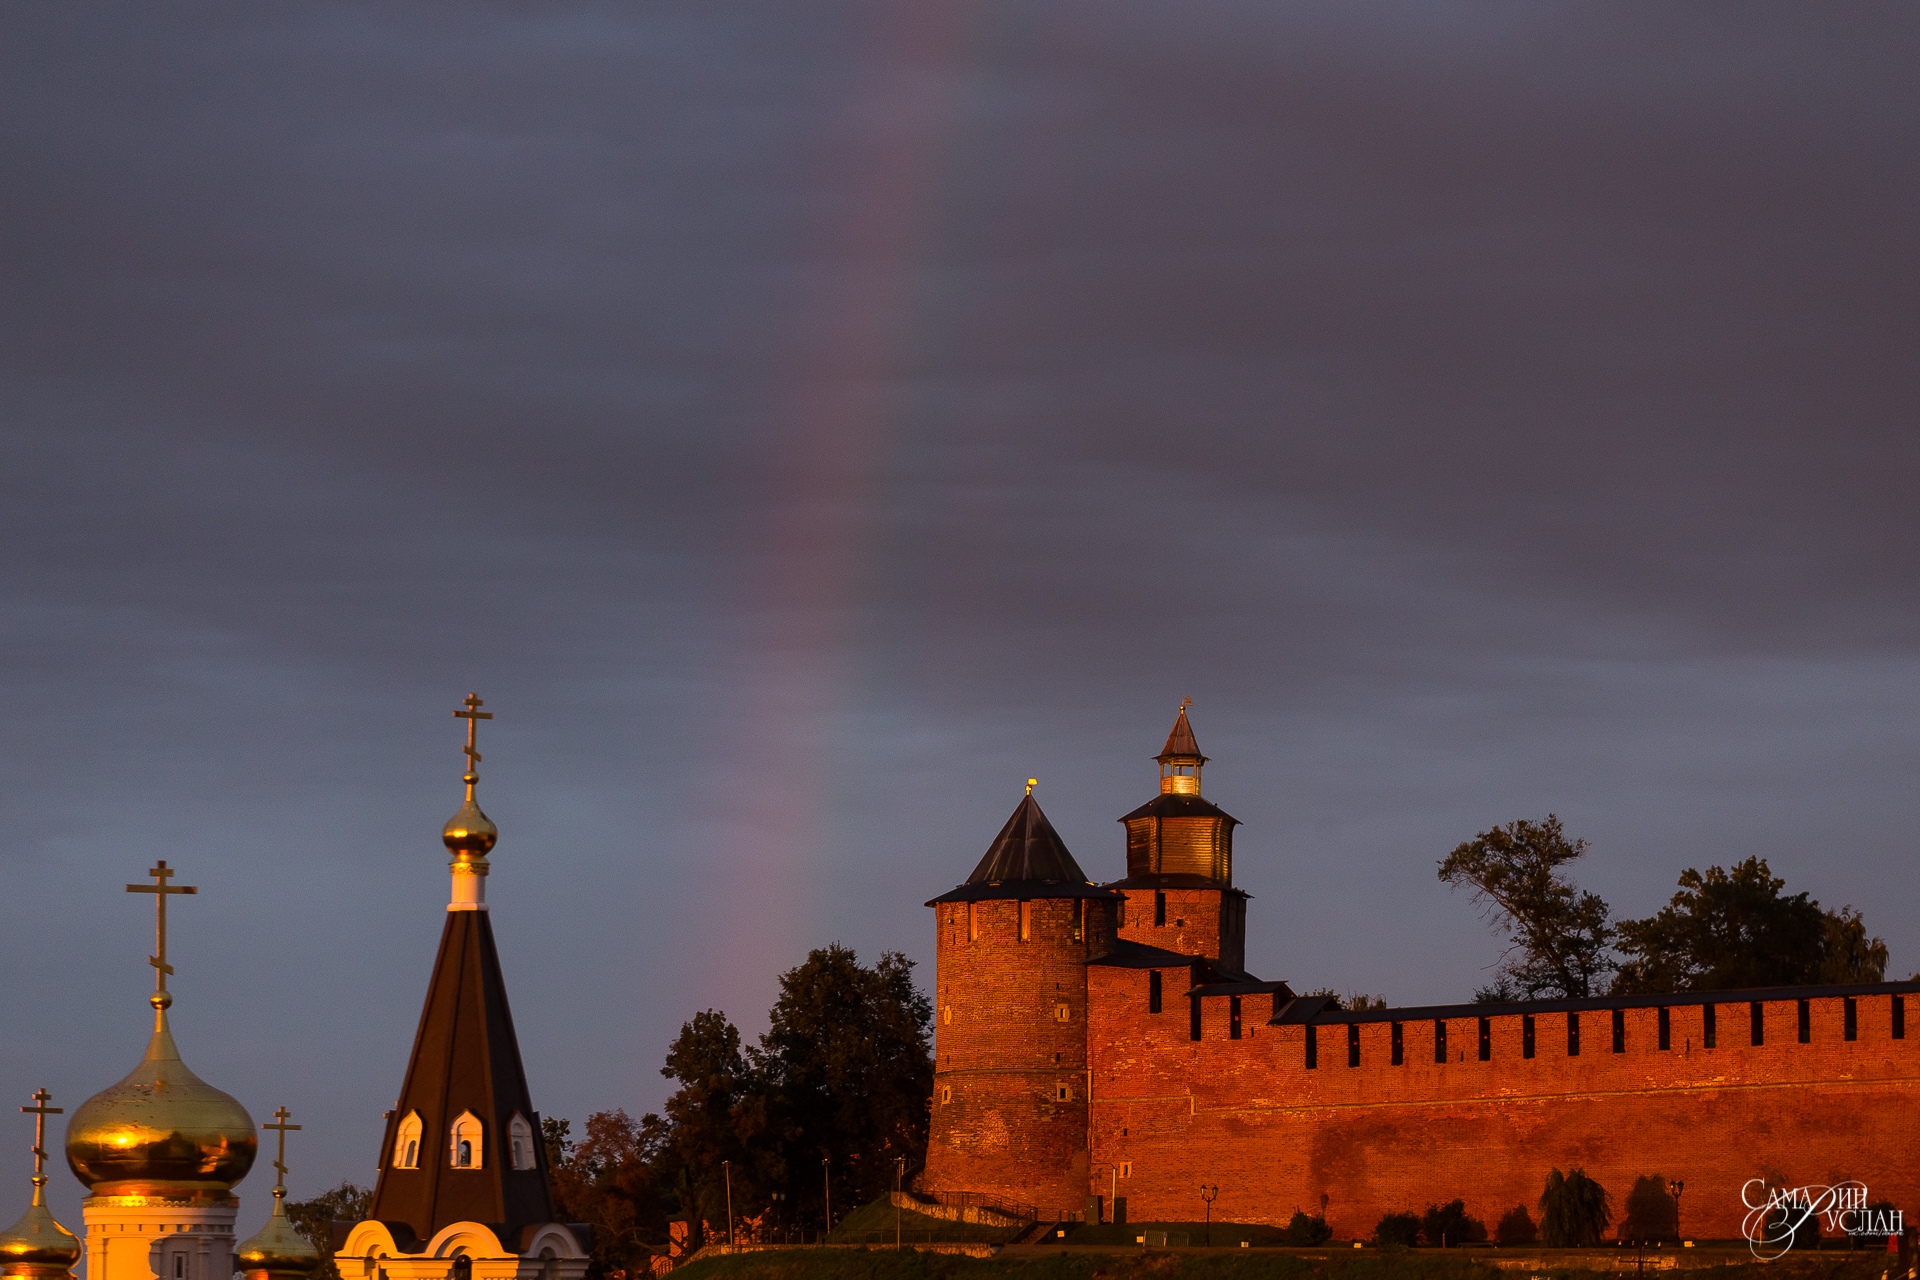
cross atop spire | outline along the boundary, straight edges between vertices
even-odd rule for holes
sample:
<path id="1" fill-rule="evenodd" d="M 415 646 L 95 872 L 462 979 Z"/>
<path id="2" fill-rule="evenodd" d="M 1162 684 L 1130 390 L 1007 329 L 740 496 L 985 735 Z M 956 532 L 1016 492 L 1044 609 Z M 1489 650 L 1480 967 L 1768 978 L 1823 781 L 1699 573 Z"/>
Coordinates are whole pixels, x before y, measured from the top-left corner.
<path id="1" fill-rule="evenodd" d="M 161 859 L 147 874 L 156 880 L 152 885 L 128 884 L 125 891 L 132 893 L 144 893 L 156 895 L 156 954 L 148 959 L 156 971 L 156 990 L 150 1001 L 157 1010 L 165 1010 L 171 1003 L 171 997 L 167 990 L 167 977 L 175 971 L 167 961 L 167 899 L 170 895 L 197 894 L 197 886 L 170 885 L 166 882 L 178 873 Z"/>
<path id="2" fill-rule="evenodd" d="M 47 1153 L 44 1148 L 44 1134 L 47 1115 L 63 1114 L 64 1109 L 46 1106 L 52 1096 L 42 1086 L 32 1096 L 36 1105 L 20 1107 L 23 1113 L 35 1114 L 35 1137 L 32 1152 L 34 1159 L 33 1185 L 37 1188 L 44 1186 L 47 1180 L 44 1174 L 44 1163 L 47 1158 Z"/>
<path id="3" fill-rule="evenodd" d="M 284 1177 L 288 1170 L 284 1162 L 286 1134 L 290 1131 L 298 1131 L 302 1129 L 301 1125 L 287 1123 L 291 1113 L 282 1105 L 273 1113 L 275 1121 L 261 1124 L 261 1129 L 277 1131 L 277 1154 L 273 1165 L 277 1173 L 276 1185 L 273 1190 L 276 1199 L 284 1197 L 285 1191 Z"/>
<path id="4" fill-rule="evenodd" d="M 477 766 L 483 758 L 477 750 L 477 728 L 479 720 L 491 720 L 494 714 L 478 710 L 484 703 L 477 693 L 471 691 L 463 701 L 465 710 L 455 710 L 451 715 L 468 721 L 467 740 L 464 750 L 467 760 L 466 772 L 463 778 L 467 790 L 466 797 L 470 802 L 473 798 L 473 789 L 478 780 Z"/>

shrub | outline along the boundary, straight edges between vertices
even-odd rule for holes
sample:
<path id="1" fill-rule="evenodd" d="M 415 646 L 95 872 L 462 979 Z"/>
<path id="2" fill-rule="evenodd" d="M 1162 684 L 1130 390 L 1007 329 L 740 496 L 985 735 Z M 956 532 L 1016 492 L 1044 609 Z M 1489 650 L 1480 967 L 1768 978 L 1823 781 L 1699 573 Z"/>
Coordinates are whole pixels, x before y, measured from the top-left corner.
<path id="1" fill-rule="evenodd" d="M 1897 1207 L 1893 1202 L 1884 1199 L 1869 1203 L 1866 1207 L 1869 1215 L 1867 1221 L 1875 1223 L 1890 1221 Z M 1851 1237 L 1853 1247 L 1884 1250 L 1888 1242 L 1888 1236 L 1884 1234 L 1856 1234 Z"/>
<path id="2" fill-rule="evenodd" d="M 1463 1200 L 1457 1199 L 1444 1205 L 1430 1205 L 1421 1220 L 1421 1231 L 1426 1245 L 1434 1247 L 1453 1246 L 1484 1241 L 1488 1236 L 1484 1224 L 1466 1214 Z"/>
<path id="3" fill-rule="evenodd" d="M 1331 1239 L 1332 1232 L 1324 1217 L 1310 1216 L 1297 1208 L 1282 1234 L 1282 1241 L 1288 1246 L 1308 1247 L 1317 1246 Z"/>
<path id="4" fill-rule="evenodd" d="M 1664 1178 L 1644 1174 L 1636 1179 L 1627 1197 L 1625 1215 L 1619 1232 L 1621 1241 L 1644 1244 L 1678 1239 L 1677 1206 L 1668 1192 Z"/>
<path id="5" fill-rule="evenodd" d="M 1375 1229 L 1374 1242 L 1379 1246 L 1410 1248 L 1418 1242 L 1422 1218 L 1410 1212 L 1388 1213 L 1380 1219 Z"/>
<path id="6" fill-rule="evenodd" d="M 1503 1245 L 1521 1245 L 1534 1243 L 1538 1236 L 1538 1231 L 1535 1223 L 1524 1206 L 1516 1206 L 1503 1215 L 1496 1226 L 1496 1241 Z"/>
<path id="7" fill-rule="evenodd" d="M 1587 1177 L 1582 1169 L 1574 1169 L 1564 1174 L 1556 1168 L 1549 1174 L 1539 1205 L 1541 1212 L 1540 1230 L 1543 1242 L 1550 1247 L 1581 1247 L 1598 1245 L 1611 1219 L 1608 1195 L 1598 1183 Z"/>

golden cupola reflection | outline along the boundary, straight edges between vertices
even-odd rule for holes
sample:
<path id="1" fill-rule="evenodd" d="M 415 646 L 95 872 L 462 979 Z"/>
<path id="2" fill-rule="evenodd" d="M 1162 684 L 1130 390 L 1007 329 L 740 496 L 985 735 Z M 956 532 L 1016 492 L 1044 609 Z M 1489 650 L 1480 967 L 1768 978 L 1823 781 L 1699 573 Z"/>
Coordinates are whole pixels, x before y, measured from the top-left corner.
<path id="1" fill-rule="evenodd" d="M 65 1152 L 70 1169 L 95 1198 L 228 1201 L 231 1187 L 247 1175 L 258 1151 L 252 1118 L 236 1099 L 201 1080 L 182 1061 L 169 1028 L 167 1012 L 172 1003 L 166 980 L 174 971 L 168 961 L 167 904 L 171 896 L 197 894 L 197 887 L 168 883 L 178 873 L 161 860 L 149 873 L 154 884 L 125 886 L 129 893 L 154 895 L 156 910 L 156 953 L 147 961 L 156 972 L 156 989 L 148 1000 L 154 1010 L 154 1028 L 142 1062 L 124 1079 L 91 1097 L 74 1112 L 67 1129 Z"/>
<path id="2" fill-rule="evenodd" d="M 46 1115 L 60 1113 L 62 1109 L 47 1106 L 50 1096 L 44 1088 L 33 1094 L 36 1105 L 20 1109 L 36 1116 L 32 1202 L 20 1219 L 0 1234 L 0 1277 L 30 1277 L 36 1280 L 71 1280 L 71 1271 L 81 1254 L 81 1242 L 55 1219 L 45 1204 L 44 1144 Z"/>
<path id="3" fill-rule="evenodd" d="M 65 1148 L 70 1170 L 96 1196 L 156 1196 L 175 1198 L 225 1194 L 248 1174 L 257 1156 L 257 1138 L 251 1116 L 235 1098 L 201 1080 L 182 1062 L 163 1009 L 156 1009 L 154 1031 L 142 1061 L 125 1079 L 93 1096 L 76 1110 L 67 1129 Z"/>

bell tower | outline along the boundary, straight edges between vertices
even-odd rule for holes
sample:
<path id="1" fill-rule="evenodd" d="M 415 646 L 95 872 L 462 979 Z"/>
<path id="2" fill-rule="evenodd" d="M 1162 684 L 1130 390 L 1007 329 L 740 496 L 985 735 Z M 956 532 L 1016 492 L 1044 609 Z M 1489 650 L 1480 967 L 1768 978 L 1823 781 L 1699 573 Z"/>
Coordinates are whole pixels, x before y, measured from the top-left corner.
<path id="1" fill-rule="evenodd" d="M 1127 877 L 1112 886 L 1127 894 L 1120 937 L 1181 953 L 1208 958 L 1228 970 L 1244 970 L 1246 894 L 1233 886 L 1232 837 L 1237 821 L 1202 796 L 1202 769 L 1209 759 L 1199 749 L 1186 713 L 1191 699 L 1182 702 L 1162 751 L 1155 758 L 1159 766 L 1159 796 L 1121 818 L 1127 834 Z"/>

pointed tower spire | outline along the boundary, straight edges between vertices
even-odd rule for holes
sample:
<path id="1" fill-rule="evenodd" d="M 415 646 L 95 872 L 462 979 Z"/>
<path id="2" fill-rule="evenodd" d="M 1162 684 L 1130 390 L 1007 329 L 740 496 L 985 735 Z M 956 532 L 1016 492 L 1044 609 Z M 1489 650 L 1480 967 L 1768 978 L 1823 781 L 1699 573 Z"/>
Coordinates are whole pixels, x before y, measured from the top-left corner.
<path id="1" fill-rule="evenodd" d="M 1200 752 L 1187 717 L 1187 709 L 1192 703 L 1192 698 L 1183 698 L 1165 746 L 1156 758 L 1161 767 L 1161 793 L 1166 794 L 1201 795 L 1201 771 L 1208 758 Z"/>
<path id="2" fill-rule="evenodd" d="M 64 1113 L 62 1108 L 49 1107 L 50 1095 L 43 1087 L 32 1095 L 35 1105 L 20 1107 L 22 1112 L 35 1114 L 33 1191 L 29 1208 L 17 1222 L 0 1234 L 0 1276 L 36 1280 L 71 1280 L 71 1270 L 81 1255 L 80 1241 L 55 1220 L 45 1204 L 45 1124 L 47 1115 Z"/>
<path id="3" fill-rule="evenodd" d="M 468 720 L 466 801 L 442 833 L 452 857 L 453 894 L 400 1097 L 388 1121 L 370 1219 L 412 1232 L 421 1245 L 457 1221 L 487 1225 L 510 1250 L 523 1229 L 551 1222 L 554 1212 L 539 1117 L 532 1107 L 484 892 L 488 853 L 498 832 L 472 799 L 480 756 L 476 748 L 477 721 L 492 718 L 476 693 L 453 715 Z"/>

